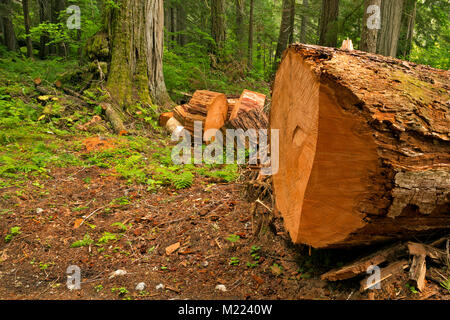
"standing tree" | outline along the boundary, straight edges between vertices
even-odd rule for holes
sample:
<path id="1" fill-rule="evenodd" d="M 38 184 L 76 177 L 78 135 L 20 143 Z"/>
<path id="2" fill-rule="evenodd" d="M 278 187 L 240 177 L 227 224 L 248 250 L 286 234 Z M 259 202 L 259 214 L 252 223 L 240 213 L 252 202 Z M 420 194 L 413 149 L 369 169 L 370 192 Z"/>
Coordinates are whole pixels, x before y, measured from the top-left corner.
<path id="1" fill-rule="evenodd" d="M 31 24 L 29 9 L 29 0 L 22 0 L 22 4 L 24 17 L 24 23 L 26 36 L 27 56 L 31 58 L 33 57 L 33 51 L 32 42 L 30 34 L 30 30 Z"/>
<path id="2" fill-rule="evenodd" d="M 308 13 L 309 4 L 308 0 L 303 0 L 302 12 L 301 17 L 300 40 L 301 43 L 306 43 L 307 41 L 307 30 L 309 22 L 309 18 Z"/>
<path id="3" fill-rule="evenodd" d="M 415 24 L 417 7 L 417 0 L 405 0 L 401 26 L 397 56 L 401 57 L 404 59 L 409 59 L 410 54 L 412 47 L 412 43 Z"/>
<path id="4" fill-rule="evenodd" d="M 236 18 L 235 22 L 234 31 L 237 44 L 236 56 L 240 59 L 242 59 L 244 52 L 245 45 L 244 38 L 242 35 L 244 34 L 244 17 L 245 13 L 244 8 L 244 0 L 235 0 L 235 14 Z"/>
<path id="5" fill-rule="evenodd" d="M 288 43 L 292 43 L 294 42 L 295 24 L 295 8 L 296 2 L 295 0 L 291 0 L 290 7 L 290 25 L 289 32 L 290 32 L 289 36 Z"/>
<path id="6" fill-rule="evenodd" d="M 364 16 L 362 30 L 361 39 L 360 50 L 372 53 L 376 53 L 378 32 L 381 25 L 380 14 L 381 16 L 381 0 L 364 0 Z"/>
<path id="7" fill-rule="evenodd" d="M 186 10 L 185 5 L 182 1 L 178 1 L 176 6 L 177 16 L 176 20 L 177 22 L 177 31 L 178 35 L 177 37 L 179 46 L 183 47 L 187 44 L 186 29 L 187 14 Z"/>
<path id="8" fill-rule="evenodd" d="M 11 15 L 12 9 L 11 4 L 12 4 L 11 0 L 0 0 L 0 14 L 2 22 L 3 28 L 4 39 L 4 43 L 7 48 L 12 51 L 17 49 L 17 40 L 15 34 L 14 27 L 11 19 L 12 13 Z"/>
<path id="9" fill-rule="evenodd" d="M 273 66 L 273 70 L 276 71 L 283 52 L 286 48 L 289 40 L 292 34 L 292 18 L 291 18 L 293 14 L 292 9 L 292 4 L 296 0 L 283 0 L 282 18 L 281 21 L 280 30 Z"/>
<path id="10" fill-rule="evenodd" d="M 254 30 L 253 32 L 254 26 L 254 0 L 250 0 L 250 8 L 249 27 L 248 47 L 248 67 L 250 70 L 253 66 L 253 44 Z"/>
<path id="11" fill-rule="evenodd" d="M 214 42 L 211 49 L 211 53 L 217 57 L 218 61 L 220 61 L 223 50 L 225 46 L 226 35 L 225 12 L 225 0 L 211 0 L 211 34 Z"/>
<path id="12" fill-rule="evenodd" d="M 66 8 L 66 0 L 52 0 L 51 3 L 51 23 L 57 25 L 58 25 L 63 22 L 61 21 L 60 16 L 61 12 Z M 64 42 L 59 40 L 56 46 L 52 46 L 51 45 L 50 50 L 53 54 L 57 51 L 59 56 L 65 56 L 67 55 L 66 46 Z M 61 28 L 60 25 L 59 28 Z M 62 32 L 62 30 L 59 31 Z"/>
<path id="13" fill-rule="evenodd" d="M 381 28 L 378 35 L 377 48 L 377 53 L 386 56 L 396 57 L 399 37 L 400 33 L 402 15 L 403 5 L 404 0 L 383 0 L 381 8 Z"/>
<path id="14" fill-rule="evenodd" d="M 319 28 L 319 45 L 331 47 L 337 47 L 338 26 L 339 6 L 339 0 L 322 0 L 322 8 L 320 21 Z"/>
<path id="15" fill-rule="evenodd" d="M 46 0 L 38 0 L 39 12 L 39 20 L 41 24 L 44 23 L 49 23 L 51 18 L 51 2 Z M 45 31 L 43 31 L 40 37 L 40 46 L 39 55 L 40 59 L 44 59 L 48 56 L 49 52 L 49 48 L 48 43 L 50 41 L 48 33 Z"/>
<path id="16" fill-rule="evenodd" d="M 133 105 L 138 102 L 149 105 L 153 103 L 160 105 L 169 106 L 171 102 L 166 89 L 163 73 L 163 39 L 164 17 L 163 0 L 119 0 L 119 6 L 110 7 L 107 11 L 106 21 L 108 21 L 107 29 L 110 40 L 111 61 L 108 75 L 107 88 L 115 102 L 121 107 Z"/>

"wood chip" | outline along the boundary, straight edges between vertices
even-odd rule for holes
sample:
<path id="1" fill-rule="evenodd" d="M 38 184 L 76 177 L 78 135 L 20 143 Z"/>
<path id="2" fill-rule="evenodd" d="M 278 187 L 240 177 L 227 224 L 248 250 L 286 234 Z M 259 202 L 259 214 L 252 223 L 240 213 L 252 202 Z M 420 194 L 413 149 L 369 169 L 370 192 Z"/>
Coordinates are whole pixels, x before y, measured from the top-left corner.
<path id="1" fill-rule="evenodd" d="M 178 242 L 176 243 L 171 245 L 167 247 L 166 248 L 165 250 L 167 255 L 169 255 L 173 253 L 180 248 L 181 244 L 182 243 Z"/>

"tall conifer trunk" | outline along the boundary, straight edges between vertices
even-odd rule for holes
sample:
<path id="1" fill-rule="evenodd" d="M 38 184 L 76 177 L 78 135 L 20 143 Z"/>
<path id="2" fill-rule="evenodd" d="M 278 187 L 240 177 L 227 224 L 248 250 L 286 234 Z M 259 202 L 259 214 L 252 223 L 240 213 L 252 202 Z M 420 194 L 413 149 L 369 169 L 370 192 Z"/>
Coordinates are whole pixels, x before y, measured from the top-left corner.
<path id="1" fill-rule="evenodd" d="M 145 104 L 155 104 L 169 106 L 171 101 L 167 93 L 163 73 L 163 40 L 164 12 L 162 0 L 120 0 L 120 9 L 111 9 L 107 18 L 110 22 L 108 26 L 108 31 L 110 42 L 111 59 L 107 87 L 113 99 L 120 106 L 132 105 L 137 102 Z"/>

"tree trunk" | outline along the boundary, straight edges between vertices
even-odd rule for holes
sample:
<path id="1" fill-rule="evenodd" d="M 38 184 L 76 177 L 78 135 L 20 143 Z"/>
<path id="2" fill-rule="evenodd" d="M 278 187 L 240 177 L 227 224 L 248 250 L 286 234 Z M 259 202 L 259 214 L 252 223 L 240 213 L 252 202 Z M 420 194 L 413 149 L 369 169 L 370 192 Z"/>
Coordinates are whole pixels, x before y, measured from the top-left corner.
<path id="1" fill-rule="evenodd" d="M 250 70 L 253 66 L 253 41 L 254 31 L 253 33 L 254 25 L 254 0 L 250 0 L 250 10 L 249 25 L 249 29 L 248 48 L 248 67 Z"/>
<path id="2" fill-rule="evenodd" d="M 377 53 L 386 56 L 396 57 L 397 51 L 398 42 L 400 31 L 403 6 L 403 0 L 383 0 L 381 10 L 381 28 L 379 31 L 377 45 Z"/>
<path id="3" fill-rule="evenodd" d="M 2 12 L 1 13 L 1 17 L 3 26 L 4 38 L 4 43 L 7 48 L 12 51 L 16 50 L 18 46 L 13 24 L 11 18 L 12 7 L 10 6 L 12 5 L 11 0 L 1 0 L 1 4 L 3 8 Z"/>
<path id="4" fill-rule="evenodd" d="M 296 6 L 295 0 L 291 0 L 290 7 L 290 25 L 289 30 L 290 34 L 289 35 L 288 42 L 289 44 L 294 42 L 295 24 L 295 4 Z"/>
<path id="5" fill-rule="evenodd" d="M 27 54 L 28 57 L 32 58 L 33 56 L 33 51 L 32 42 L 30 34 L 31 20 L 30 21 L 29 6 L 29 0 L 22 0 L 22 4 L 24 17 L 24 24 L 26 36 Z"/>
<path id="6" fill-rule="evenodd" d="M 171 9 L 170 7 L 171 15 L 170 14 L 171 19 L 170 23 L 171 27 L 170 29 L 171 35 L 171 45 L 174 46 L 176 45 L 177 35 L 176 37 L 177 27 L 177 9 L 175 4 L 172 4 Z"/>
<path id="7" fill-rule="evenodd" d="M 288 44 L 289 39 L 292 33 L 291 27 L 292 27 L 291 21 L 292 11 L 291 13 L 292 7 L 292 2 L 295 0 L 283 0 L 283 9 L 281 22 L 279 36 L 276 50 L 275 59 L 273 66 L 274 71 L 276 71 L 281 57 L 283 52 L 286 48 Z"/>
<path id="8" fill-rule="evenodd" d="M 59 17 L 61 12 L 62 11 L 66 9 L 66 0 L 52 0 L 51 3 L 51 17 L 52 23 L 57 24 L 61 22 Z M 61 43 L 56 44 L 53 48 L 55 54 L 57 50 L 57 52 L 59 56 L 67 56 L 66 45 L 66 44 L 61 42 Z"/>
<path id="9" fill-rule="evenodd" d="M 183 47 L 187 44 L 186 29 L 186 22 L 187 16 L 186 12 L 185 5 L 181 3 L 177 3 L 177 20 L 178 44 Z"/>
<path id="10" fill-rule="evenodd" d="M 221 56 L 223 52 L 225 45 L 226 36 L 225 15 L 225 0 L 211 0 L 211 33 L 214 43 L 211 49 L 211 53 L 215 55 L 219 62 L 221 60 Z"/>
<path id="11" fill-rule="evenodd" d="M 39 19 L 40 23 L 46 23 L 50 22 L 51 10 L 51 8 L 50 1 L 46 0 L 38 0 L 39 10 Z M 40 36 L 40 46 L 39 55 L 40 59 L 46 59 L 49 53 L 49 46 L 47 45 L 49 41 L 49 37 L 47 33 L 43 32 L 45 33 Z"/>
<path id="12" fill-rule="evenodd" d="M 143 1 L 133 0 L 120 0 L 120 9 L 113 9 L 108 13 L 110 22 L 108 31 L 110 42 L 111 61 L 108 74 L 107 87 L 114 101 L 120 106 L 129 106 L 138 102 L 149 105 L 152 103 L 169 107 L 172 104 L 166 90 L 163 73 L 163 29 L 164 25 L 163 18 L 164 13 L 162 0 L 147 0 Z"/>
<path id="13" fill-rule="evenodd" d="M 401 57 L 404 59 L 408 60 L 409 58 L 412 47 L 412 42 L 413 36 L 416 17 L 417 4 L 417 0 L 405 0 L 404 8 L 402 18 L 402 23 L 400 32 L 400 36 L 398 49 L 397 56 Z"/>
<path id="14" fill-rule="evenodd" d="M 377 45 L 377 39 L 378 35 L 379 27 L 381 27 L 381 20 L 376 18 L 379 14 L 381 19 L 381 0 L 365 0 L 364 5 L 364 16 L 362 30 L 361 39 L 360 50 L 372 53 L 376 53 Z"/>
<path id="15" fill-rule="evenodd" d="M 286 52 L 276 76 L 273 92 L 270 122 L 272 129 L 279 129 L 279 171 L 272 177 L 277 209 L 282 213 L 293 242 L 305 244 L 318 248 L 327 248 L 359 246 L 396 239 L 406 239 L 450 228 L 450 112 L 447 95 L 450 84 L 450 72 L 358 51 L 345 51 L 318 46 L 292 45 Z"/>
<path id="16" fill-rule="evenodd" d="M 244 6 L 244 0 L 235 0 L 235 14 L 236 16 L 235 27 L 234 31 L 236 39 L 238 46 L 236 52 L 238 59 L 242 59 L 245 53 L 245 38 L 241 35 L 243 35 L 245 31 L 244 24 L 244 17 L 245 13 Z"/>
<path id="17" fill-rule="evenodd" d="M 303 0 L 303 11 L 302 15 L 301 22 L 300 39 L 299 39 L 301 43 L 307 43 L 307 30 L 309 23 L 309 15 L 308 17 L 309 4 L 308 0 Z"/>
<path id="18" fill-rule="evenodd" d="M 322 8 L 320 21 L 319 28 L 319 44 L 323 46 L 333 47 L 337 47 L 338 24 L 339 8 L 339 0 L 322 0 Z"/>

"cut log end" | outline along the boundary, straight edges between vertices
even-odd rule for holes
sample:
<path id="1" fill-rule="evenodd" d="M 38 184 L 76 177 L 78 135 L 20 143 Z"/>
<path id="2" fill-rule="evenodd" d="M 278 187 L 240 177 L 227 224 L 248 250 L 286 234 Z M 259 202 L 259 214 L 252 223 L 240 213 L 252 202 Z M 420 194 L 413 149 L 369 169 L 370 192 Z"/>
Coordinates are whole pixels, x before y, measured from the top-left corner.
<path id="1" fill-rule="evenodd" d="M 429 121 L 430 125 L 422 131 L 422 137 L 401 129 L 410 121 L 419 121 L 407 110 L 420 108 L 420 102 L 404 99 L 405 87 L 397 87 L 380 77 L 400 67 L 395 66 L 384 70 L 386 61 L 378 62 L 379 56 L 367 56 L 361 53 L 298 45 L 287 50 L 277 73 L 273 92 L 271 114 L 271 129 L 278 129 L 280 136 L 280 170 L 273 178 L 276 206 L 283 216 L 293 242 L 310 245 L 316 248 L 326 248 L 358 246 L 395 239 L 401 239 L 450 227 L 449 205 L 450 173 L 449 143 L 444 139 L 449 130 L 442 127 L 443 121 L 450 128 L 450 121 L 440 118 Z M 428 114 L 447 108 L 439 92 L 445 82 L 448 88 L 448 73 L 436 72 L 435 86 L 426 92 L 425 99 L 434 101 Z M 435 74 L 419 70 L 413 78 L 431 77 Z M 386 116 L 380 121 L 374 119 L 381 113 Z M 373 69 L 379 69 L 379 75 L 374 74 Z"/>

